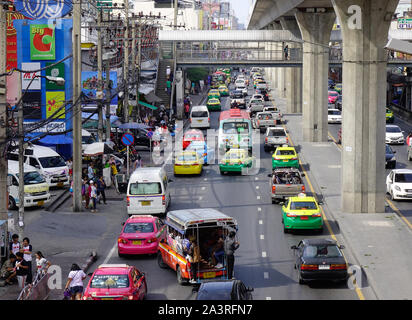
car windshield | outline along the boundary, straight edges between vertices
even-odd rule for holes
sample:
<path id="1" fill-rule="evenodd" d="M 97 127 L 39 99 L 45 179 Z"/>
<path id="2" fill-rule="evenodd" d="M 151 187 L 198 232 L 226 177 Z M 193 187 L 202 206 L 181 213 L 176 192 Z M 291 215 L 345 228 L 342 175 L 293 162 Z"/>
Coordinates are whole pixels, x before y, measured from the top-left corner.
<path id="1" fill-rule="evenodd" d="M 328 114 L 331 115 L 341 115 L 341 112 L 337 110 L 328 110 Z"/>
<path id="2" fill-rule="evenodd" d="M 206 111 L 192 111 L 192 118 L 195 117 L 206 117 L 207 119 L 208 115 L 208 112 Z"/>
<path id="3" fill-rule="evenodd" d="M 342 257 L 342 254 L 339 249 L 336 245 L 310 245 L 304 248 L 303 257 L 310 258 L 333 258 Z"/>
<path id="4" fill-rule="evenodd" d="M 396 126 L 392 127 L 393 126 L 389 127 L 387 125 L 386 130 L 386 132 L 393 133 L 397 133 L 401 132 L 401 129 L 400 128 Z"/>
<path id="5" fill-rule="evenodd" d="M 283 156 L 291 156 L 295 155 L 295 152 L 292 150 L 278 150 L 276 153 L 276 155 Z"/>
<path id="6" fill-rule="evenodd" d="M 261 104 L 264 103 L 260 100 L 253 100 L 249 103 L 254 104 Z"/>
<path id="7" fill-rule="evenodd" d="M 82 144 L 90 144 L 95 142 L 95 139 L 91 136 L 82 136 Z"/>
<path id="8" fill-rule="evenodd" d="M 90 288 L 128 288 L 129 286 L 129 279 L 128 275 L 124 274 L 119 275 L 113 274 L 109 275 L 95 275 L 92 280 L 90 286 Z"/>
<path id="9" fill-rule="evenodd" d="M 142 195 L 157 194 L 161 194 L 162 191 L 161 184 L 156 182 L 154 183 L 131 183 L 130 188 L 130 195 Z"/>
<path id="10" fill-rule="evenodd" d="M 226 134 L 232 134 L 243 133 L 247 134 L 249 130 L 249 124 L 246 122 L 227 122 L 223 124 L 223 132 Z"/>
<path id="11" fill-rule="evenodd" d="M 409 173 L 399 173 L 395 174 L 395 182 L 400 183 L 412 183 L 412 173 L 408 174 Z"/>
<path id="12" fill-rule="evenodd" d="M 37 172 L 38 171 L 32 171 L 34 172 L 30 172 L 24 173 L 24 185 L 35 184 L 44 183 L 45 181 L 45 180 L 42 175 Z M 19 177 L 19 174 L 16 174 L 17 177 Z"/>
<path id="13" fill-rule="evenodd" d="M 179 155 L 177 158 L 178 161 L 196 161 L 197 159 L 196 154 L 185 154 L 183 155 Z"/>
<path id="14" fill-rule="evenodd" d="M 339 95 L 337 92 L 329 92 L 329 96 L 336 97 Z"/>
<path id="15" fill-rule="evenodd" d="M 61 167 L 66 166 L 66 165 L 62 157 L 58 156 L 53 156 L 51 157 L 45 157 L 39 158 L 39 160 L 43 168 L 50 168 Z"/>
<path id="16" fill-rule="evenodd" d="M 286 136 L 286 134 L 284 130 L 270 130 L 268 134 L 268 136 Z"/>
<path id="17" fill-rule="evenodd" d="M 243 158 L 242 157 L 242 153 L 234 152 L 232 152 L 227 154 L 226 153 L 225 158 L 228 159 L 235 160 Z"/>
<path id="18" fill-rule="evenodd" d="M 124 228 L 123 233 L 150 233 L 154 232 L 154 226 L 152 222 L 142 223 L 144 222 L 135 222 L 131 223 L 127 223 Z"/>
<path id="19" fill-rule="evenodd" d="M 290 207 L 291 210 L 316 210 L 317 208 L 316 203 L 312 201 L 293 201 L 295 202 L 291 202 Z"/>

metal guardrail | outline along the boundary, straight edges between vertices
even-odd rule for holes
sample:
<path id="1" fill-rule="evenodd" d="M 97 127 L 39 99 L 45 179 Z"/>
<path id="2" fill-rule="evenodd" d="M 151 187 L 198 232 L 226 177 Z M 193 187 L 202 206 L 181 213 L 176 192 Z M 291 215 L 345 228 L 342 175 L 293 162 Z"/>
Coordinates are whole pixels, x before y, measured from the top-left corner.
<path id="1" fill-rule="evenodd" d="M 25 286 L 20 293 L 17 299 L 18 300 L 44 300 L 48 299 L 50 293 L 50 289 L 48 285 L 49 274 L 47 272 L 45 273 L 37 273 L 35 278 L 33 282 L 32 283 Z"/>

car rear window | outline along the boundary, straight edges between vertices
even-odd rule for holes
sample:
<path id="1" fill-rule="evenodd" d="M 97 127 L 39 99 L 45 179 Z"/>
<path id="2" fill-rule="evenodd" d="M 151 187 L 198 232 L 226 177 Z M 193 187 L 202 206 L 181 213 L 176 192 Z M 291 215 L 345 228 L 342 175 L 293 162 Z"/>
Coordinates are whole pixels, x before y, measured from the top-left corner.
<path id="1" fill-rule="evenodd" d="M 199 290 L 198 294 L 197 295 L 197 300 L 231 300 L 231 291 L 226 288 L 218 289 L 214 288 L 212 291 L 206 290 L 208 289 Z"/>
<path id="2" fill-rule="evenodd" d="M 341 112 L 337 110 L 328 110 L 328 114 L 331 115 L 341 115 Z"/>
<path id="3" fill-rule="evenodd" d="M 130 192 L 129 190 L 130 195 L 140 195 L 157 194 L 161 194 L 162 191 L 161 184 L 157 182 L 153 183 L 139 183 L 135 182 L 137 183 L 131 183 L 130 188 Z"/>
<path id="4" fill-rule="evenodd" d="M 273 117 L 271 113 L 265 113 L 267 114 L 262 114 L 258 115 L 258 119 L 263 120 L 263 119 L 268 120 L 274 119 L 273 118 Z"/>
<path id="5" fill-rule="evenodd" d="M 315 257 L 324 258 L 333 258 L 342 257 L 342 255 L 339 249 L 336 245 L 310 245 L 306 247 L 305 248 L 303 254 L 304 257 L 311 258 L 317 258 Z"/>
<path id="6" fill-rule="evenodd" d="M 206 117 L 207 119 L 208 115 L 208 112 L 206 111 L 193 111 L 191 115 L 193 117 Z"/>
<path id="7" fill-rule="evenodd" d="M 275 153 L 278 155 L 283 156 L 295 155 L 295 152 L 291 150 L 279 150 Z"/>
<path id="8" fill-rule="evenodd" d="M 181 155 L 177 157 L 177 160 L 180 161 L 196 161 L 197 159 L 196 154 L 184 154 L 186 155 Z"/>
<path id="9" fill-rule="evenodd" d="M 316 203 L 312 201 L 295 201 L 297 202 L 292 202 L 290 205 L 290 209 L 293 210 L 316 210 L 317 208 Z"/>
<path id="10" fill-rule="evenodd" d="M 286 134 L 284 130 L 270 130 L 268 134 L 268 136 L 286 136 Z"/>
<path id="11" fill-rule="evenodd" d="M 154 232 L 154 226 L 152 222 L 135 222 L 131 223 L 127 223 L 123 231 L 125 233 L 150 233 Z"/>
<path id="12" fill-rule="evenodd" d="M 90 288 L 128 288 L 129 286 L 129 279 L 128 275 L 124 274 L 119 275 L 113 274 L 111 275 L 95 275 L 92 280 L 91 283 Z"/>
<path id="13" fill-rule="evenodd" d="M 410 174 L 405 174 L 397 173 L 399 174 L 395 174 L 395 182 L 402 183 L 412 183 L 412 173 Z"/>

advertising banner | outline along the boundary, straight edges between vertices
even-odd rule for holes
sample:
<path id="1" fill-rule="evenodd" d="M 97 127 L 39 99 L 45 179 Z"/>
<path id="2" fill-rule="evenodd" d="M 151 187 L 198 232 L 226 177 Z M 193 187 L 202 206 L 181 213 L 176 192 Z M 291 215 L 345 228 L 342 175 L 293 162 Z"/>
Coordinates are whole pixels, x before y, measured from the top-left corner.
<path id="1" fill-rule="evenodd" d="M 82 91 L 88 98 L 92 99 L 96 99 L 96 93 L 98 84 L 97 75 L 97 71 L 83 71 L 81 77 L 81 85 Z M 117 72 L 111 70 L 110 75 L 110 81 L 112 92 L 117 89 Z M 111 105 L 117 105 L 118 101 L 117 94 L 111 101 Z M 97 104 L 97 101 L 86 101 L 85 99 L 84 104 Z M 104 90 L 104 101 L 106 98 L 106 90 Z M 103 73 L 103 81 L 105 81 L 105 73 Z"/>
<path id="2" fill-rule="evenodd" d="M 60 107 L 64 105 L 65 101 L 65 92 L 63 91 L 47 91 L 46 94 L 46 118 L 48 118 L 52 116 Z M 64 119 L 65 117 L 65 109 L 63 108 L 59 113 L 53 116 L 53 119 Z"/>
<path id="3" fill-rule="evenodd" d="M 58 77 L 65 78 L 65 72 L 64 63 L 60 63 L 50 68 L 46 69 L 46 76 Z M 56 84 L 55 82 L 50 81 L 46 79 L 46 90 L 64 90 L 64 85 L 61 86 Z M 54 63 L 46 63 L 46 67 L 52 64 Z"/>
<path id="4" fill-rule="evenodd" d="M 22 90 L 41 90 L 41 77 L 40 79 L 41 71 L 33 73 L 29 72 L 21 74 Z M 41 65 L 39 61 L 34 63 L 30 62 L 31 63 L 22 63 L 22 70 L 37 70 L 41 69 Z M 31 82 L 33 78 L 35 78 L 32 83 Z M 29 85 L 30 83 L 30 87 L 28 87 Z"/>
<path id="5" fill-rule="evenodd" d="M 53 121 L 37 129 L 32 131 L 33 132 L 51 132 L 55 133 L 59 132 L 63 132 L 67 129 L 66 128 L 65 122 L 61 121 Z M 29 130 L 37 123 L 35 122 L 24 122 L 23 124 L 24 130 Z"/>
<path id="6" fill-rule="evenodd" d="M 55 29 L 54 25 L 48 25 L 46 24 L 42 25 L 30 24 L 30 54 L 31 60 L 56 60 L 55 39 Z"/>
<path id="7" fill-rule="evenodd" d="M 41 97 L 41 92 L 39 91 L 37 92 L 26 92 L 22 100 L 23 110 L 23 114 L 24 118 L 33 119 L 40 119 L 42 118 Z"/>
<path id="8" fill-rule="evenodd" d="M 68 14 L 72 9 L 72 1 L 60 0 L 15 0 L 14 2 L 16 10 L 20 12 L 27 17 L 33 19 L 40 19 L 44 18 L 48 19 L 59 18 Z"/>

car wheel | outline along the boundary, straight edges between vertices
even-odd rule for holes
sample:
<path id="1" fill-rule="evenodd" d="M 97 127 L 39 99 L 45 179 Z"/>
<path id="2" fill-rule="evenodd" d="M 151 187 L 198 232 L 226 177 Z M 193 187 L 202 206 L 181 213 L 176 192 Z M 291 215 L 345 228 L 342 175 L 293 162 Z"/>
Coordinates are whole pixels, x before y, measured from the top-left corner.
<path id="1" fill-rule="evenodd" d="M 392 191 L 391 190 L 390 195 L 391 201 L 397 201 L 397 200 L 394 196 Z"/>
<path id="2" fill-rule="evenodd" d="M 290 232 L 291 231 L 284 226 L 283 228 L 283 232 L 286 234 Z"/>
<path id="3" fill-rule="evenodd" d="M 118 257 L 121 258 L 125 258 L 125 255 L 118 252 Z"/>
<path id="4" fill-rule="evenodd" d="M 269 152 L 269 148 L 265 146 L 264 149 L 265 152 Z"/>
<path id="5" fill-rule="evenodd" d="M 412 161 L 411 152 L 408 152 L 408 161 Z"/>
<path id="6" fill-rule="evenodd" d="M 13 197 L 9 196 L 9 204 L 8 208 L 11 210 L 13 210 L 17 209 L 17 206 L 15 201 Z"/>
<path id="7" fill-rule="evenodd" d="M 184 285 L 188 283 L 188 280 L 183 278 L 181 273 L 180 268 L 178 265 L 176 269 L 177 277 L 177 281 L 179 285 Z"/>
<path id="8" fill-rule="evenodd" d="M 162 256 L 160 252 L 158 252 L 157 257 L 157 261 L 160 268 L 165 269 L 168 267 L 166 263 L 163 260 Z"/>
<path id="9" fill-rule="evenodd" d="M 321 227 L 321 228 L 317 230 L 319 234 L 322 234 L 323 232 L 323 227 Z"/>
<path id="10" fill-rule="evenodd" d="M 301 285 L 305 283 L 305 282 L 301 277 L 301 273 L 298 269 L 297 274 L 297 279 L 299 284 Z"/>
<path id="11" fill-rule="evenodd" d="M 277 204 L 278 203 L 277 199 L 272 199 L 272 204 Z"/>
<path id="12" fill-rule="evenodd" d="M 226 173 L 222 171 L 221 172 L 220 170 L 220 174 L 223 175 Z"/>

